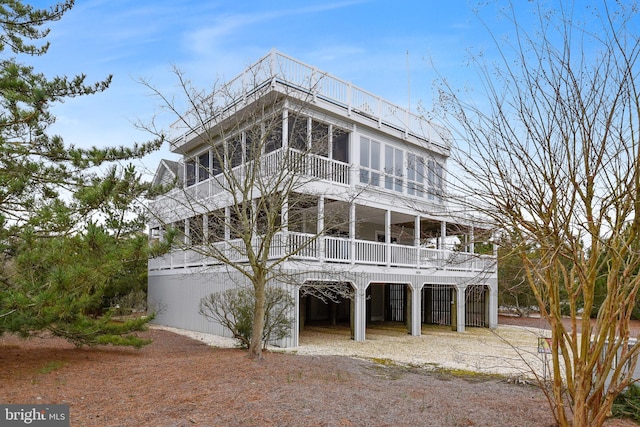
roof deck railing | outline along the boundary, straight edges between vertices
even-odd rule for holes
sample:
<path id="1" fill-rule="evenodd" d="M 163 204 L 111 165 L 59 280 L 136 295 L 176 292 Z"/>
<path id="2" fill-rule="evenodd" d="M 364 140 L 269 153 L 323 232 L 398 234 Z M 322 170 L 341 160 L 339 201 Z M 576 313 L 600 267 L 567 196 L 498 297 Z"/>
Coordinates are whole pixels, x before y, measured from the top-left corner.
<path id="1" fill-rule="evenodd" d="M 411 135 L 446 149 L 450 149 L 450 134 L 446 128 L 431 122 L 407 109 L 385 100 L 348 82 L 314 68 L 273 49 L 257 62 L 249 66 L 239 75 L 222 86 L 220 92 L 224 99 L 220 99 L 222 112 L 224 107 L 246 99 L 251 93 L 270 84 L 274 86 L 280 84 L 299 90 L 311 95 L 313 99 L 321 99 L 344 109 L 349 116 L 355 114 L 368 119 L 381 128 L 385 126 L 401 131 L 405 137 Z M 171 125 L 170 140 L 174 148 L 178 148 L 186 143 L 192 135 L 198 134 L 203 126 L 195 119 L 193 124 L 187 122 L 191 116 L 188 112 L 184 117 Z"/>

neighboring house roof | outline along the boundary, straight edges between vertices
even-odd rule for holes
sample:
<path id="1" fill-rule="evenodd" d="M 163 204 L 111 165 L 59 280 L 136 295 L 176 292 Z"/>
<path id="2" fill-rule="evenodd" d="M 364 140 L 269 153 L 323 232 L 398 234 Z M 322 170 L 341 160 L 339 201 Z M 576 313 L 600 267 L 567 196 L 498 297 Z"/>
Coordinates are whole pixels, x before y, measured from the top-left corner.
<path id="1" fill-rule="evenodd" d="M 153 186 L 169 185 L 173 183 L 181 183 L 183 178 L 183 168 L 181 162 L 164 159 L 162 159 L 157 169 L 152 182 Z"/>

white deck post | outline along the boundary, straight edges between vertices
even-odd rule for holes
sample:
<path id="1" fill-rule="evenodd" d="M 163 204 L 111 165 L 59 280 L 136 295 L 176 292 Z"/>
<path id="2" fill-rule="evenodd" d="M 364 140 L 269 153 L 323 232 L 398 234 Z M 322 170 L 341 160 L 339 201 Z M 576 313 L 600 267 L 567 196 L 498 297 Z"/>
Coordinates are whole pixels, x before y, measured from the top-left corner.
<path id="1" fill-rule="evenodd" d="M 457 332 L 465 332 L 465 316 L 466 300 L 465 296 L 466 292 L 466 287 L 457 287 L 457 310 L 456 314 L 457 320 Z"/>
<path id="2" fill-rule="evenodd" d="M 225 207 L 224 210 L 225 219 L 224 226 L 224 235 L 225 241 L 229 241 L 231 236 L 229 223 L 230 225 L 230 216 L 231 214 L 230 207 Z"/>
<path id="3" fill-rule="evenodd" d="M 288 147 L 289 136 L 288 133 L 289 125 L 288 127 L 289 114 L 289 110 L 285 108 L 282 113 L 282 147 L 284 148 Z"/>
<path id="4" fill-rule="evenodd" d="M 285 197 L 282 207 L 281 212 L 282 234 L 282 239 L 279 243 L 280 247 L 276 248 L 281 257 L 298 251 L 298 246 L 294 247 L 290 243 L 289 228 L 288 224 L 289 218 L 289 208 L 288 197 Z"/>
<path id="5" fill-rule="evenodd" d="M 288 220 L 289 216 L 289 208 L 288 197 L 285 197 L 282 207 L 281 211 L 281 215 L 282 229 L 284 233 L 288 232 L 289 228 Z"/>
<path id="6" fill-rule="evenodd" d="M 203 223 L 202 230 L 202 244 L 206 245 L 209 241 L 209 217 L 207 214 L 203 214 L 202 217 L 203 218 L 202 225 Z"/>
<path id="7" fill-rule="evenodd" d="M 349 228 L 350 250 L 350 254 L 351 265 L 355 264 L 356 260 L 356 240 L 355 242 L 356 236 L 356 204 L 353 202 L 351 202 L 349 212 Z"/>
<path id="8" fill-rule="evenodd" d="M 415 266 L 420 269 L 420 262 L 421 264 L 420 255 L 420 236 L 421 232 L 420 227 L 421 223 L 419 214 L 414 219 L 414 242 L 416 258 L 415 261 Z"/>
<path id="9" fill-rule="evenodd" d="M 365 341 L 366 325 L 366 289 L 364 288 L 365 284 L 360 283 L 356 285 L 354 307 L 354 341 Z"/>
<path id="10" fill-rule="evenodd" d="M 441 232 L 438 249 L 445 249 L 446 230 L 447 223 L 444 221 L 442 221 L 441 224 Z"/>
<path id="11" fill-rule="evenodd" d="M 321 195 L 318 200 L 317 228 L 316 232 L 320 234 L 318 241 L 318 261 L 323 262 L 326 257 L 325 254 L 325 240 L 324 238 L 325 234 L 324 211 L 325 199 L 324 195 Z"/>
<path id="12" fill-rule="evenodd" d="M 293 308 L 294 312 L 292 317 L 294 320 L 292 327 L 291 334 L 293 340 L 292 347 L 299 347 L 299 334 L 301 322 L 300 313 L 300 291 L 298 286 L 293 286 L 293 294 L 294 304 Z"/>
<path id="13" fill-rule="evenodd" d="M 497 328 L 498 324 L 498 288 L 497 284 L 493 284 L 495 285 L 489 286 L 489 328 L 493 329 Z"/>
<path id="14" fill-rule="evenodd" d="M 391 211 L 387 209 L 385 213 L 385 252 L 386 264 L 388 268 L 391 264 Z"/>
<path id="15" fill-rule="evenodd" d="M 411 286 L 411 305 L 412 303 L 411 312 L 412 316 L 411 323 L 412 321 L 411 336 L 420 336 L 421 334 L 421 304 L 421 289 L 419 289 L 419 286 Z"/>
<path id="16" fill-rule="evenodd" d="M 357 135 L 357 127 L 354 123 L 353 132 L 350 134 L 348 147 L 349 151 L 349 160 L 351 164 L 349 168 L 349 184 L 352 189 L 359 183 L 359 177 L 360 171 L 358 167 L 354 167 L 358 164 L 360 157 L 360 145 L 359 138 Z"/>

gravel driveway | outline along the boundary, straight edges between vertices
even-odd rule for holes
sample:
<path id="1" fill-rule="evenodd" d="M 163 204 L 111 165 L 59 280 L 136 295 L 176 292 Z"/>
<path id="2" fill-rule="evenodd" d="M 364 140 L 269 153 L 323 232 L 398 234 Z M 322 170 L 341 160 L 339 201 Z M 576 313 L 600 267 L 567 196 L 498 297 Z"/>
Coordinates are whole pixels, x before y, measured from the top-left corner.
<path id="1" fill-rule="evenodd" d="M 382 324 L 368 327 L 365 341 L 357 342 L 350 339 L 349 329 L 345 327 L 308 327 L 300 334 L 300 347 L 284 349 L 270 348 L 274 351 L 291 352 L 308 355 L 334 355 L 373 360 L 384 363 L 415 366 L 436 369 L 462 370 L 490 374 L 499 374 L 512 377 L 533 378 L 532 369 L 540 375 L 544 374 L 543 366 L 544 354 L 538 353 L 538 337 L 550 336 L 550 331 L 537 328 L 505 325 L 501 325 L 495 330 L 484 328 L 469 328 L 463 333 L 453 331 L 447 326 L 423 326 L 421 336 L 417 337 L 407 335 L 401 324 Z M 157 327 L 188 336 L 217 347 L 235 347 L 235 341 L 229 338 L 171 328 Z"/>

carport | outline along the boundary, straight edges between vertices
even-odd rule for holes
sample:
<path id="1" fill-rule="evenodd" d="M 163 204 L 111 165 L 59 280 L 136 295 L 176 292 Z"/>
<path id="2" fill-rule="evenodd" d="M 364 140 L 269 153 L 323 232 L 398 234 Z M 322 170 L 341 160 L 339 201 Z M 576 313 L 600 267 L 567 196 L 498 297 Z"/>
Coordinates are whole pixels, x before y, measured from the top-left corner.
<path id="1" fill-rule="evenodd" d="M 346 326 L 350 327 L 352 338 L 354 329 L 353 315 L 354 311 L 354 286 L 349 282 L 321 281 L 308 281 L 299 287 L 299 330 L 301 333 L 306 325 L 323 326 Z"/>

